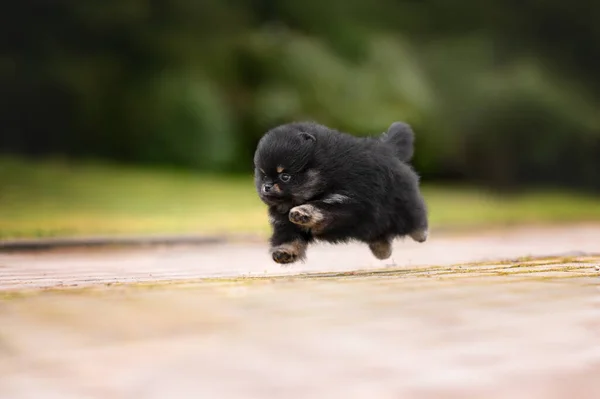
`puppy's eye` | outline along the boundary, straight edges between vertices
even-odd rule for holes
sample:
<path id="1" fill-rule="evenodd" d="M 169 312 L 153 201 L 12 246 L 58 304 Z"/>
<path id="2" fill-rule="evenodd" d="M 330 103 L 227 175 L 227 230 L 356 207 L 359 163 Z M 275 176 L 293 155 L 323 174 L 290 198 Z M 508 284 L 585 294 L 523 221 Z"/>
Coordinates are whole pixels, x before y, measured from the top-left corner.
<path id="1" fill-rule="evenodd" d="M 284 182 L 286 182 L 290 181 L 291 177 L 292 176 L 286 173 L 281 173 L 279 176 L 280 180 Z"/>

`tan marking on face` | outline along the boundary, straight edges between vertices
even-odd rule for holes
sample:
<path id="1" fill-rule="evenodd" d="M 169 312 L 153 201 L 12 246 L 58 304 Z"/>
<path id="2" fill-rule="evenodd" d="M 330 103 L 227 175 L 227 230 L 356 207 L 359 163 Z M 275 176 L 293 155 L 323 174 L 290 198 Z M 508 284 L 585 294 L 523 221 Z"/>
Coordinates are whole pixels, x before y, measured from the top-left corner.
<path id="1" fill-rule="evenodd" d="M 285 169 L 281 166 L 278 166 L 277 169 L 277 173 L 282 173 L 284 170 Z"/>
<path id="2" fill-rule="evenodd" d="M 274 186 L 272 188 L 275 193 L 281 193 L 282 190 L 281 189 L 278 184 L 274 184 Z"/>

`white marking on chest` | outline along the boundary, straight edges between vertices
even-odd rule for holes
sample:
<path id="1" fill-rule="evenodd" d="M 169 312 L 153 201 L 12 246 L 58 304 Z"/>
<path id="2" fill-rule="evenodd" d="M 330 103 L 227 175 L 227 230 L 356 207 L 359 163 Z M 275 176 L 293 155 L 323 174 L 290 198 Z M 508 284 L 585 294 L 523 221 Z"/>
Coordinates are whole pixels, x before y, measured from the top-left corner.
<path id="1" fill-rule="evenodd" d="M 269 216 L 269 223 L 272 225 L 280 225 L 285 224 L 285 221 L 283 221 L 279 219 L 272 217 L 274 216 Z"/>
<path id="2" fill-rule="evenodd" d="M 339 194 L 331 194 L 323 199 L 323 203 L 324 202 L 328 204 L 340 204 L 344 203 L 349 202 L 351 198 L 345 195 Z"/>

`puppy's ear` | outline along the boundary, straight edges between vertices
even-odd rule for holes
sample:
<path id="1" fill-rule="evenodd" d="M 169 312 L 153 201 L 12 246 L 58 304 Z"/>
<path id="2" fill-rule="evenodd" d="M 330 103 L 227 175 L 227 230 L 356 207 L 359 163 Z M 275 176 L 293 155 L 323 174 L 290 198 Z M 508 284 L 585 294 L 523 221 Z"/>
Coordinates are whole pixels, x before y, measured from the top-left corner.
<path id="1" fill-rule="evenodd" d="M 311 134 L 306 132 L 302 132 L 301 131 L 300 136 L 303 140 L 308 141 L 316 142 L 316 138 Z"/>

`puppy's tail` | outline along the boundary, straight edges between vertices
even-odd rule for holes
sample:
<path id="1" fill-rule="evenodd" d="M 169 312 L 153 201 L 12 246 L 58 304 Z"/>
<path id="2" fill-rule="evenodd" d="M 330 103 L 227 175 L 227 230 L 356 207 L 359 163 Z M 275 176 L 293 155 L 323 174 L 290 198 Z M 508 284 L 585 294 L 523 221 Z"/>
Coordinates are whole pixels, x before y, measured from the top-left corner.
<path id="1" fill-rule="evenodd" d="M 390 125 L 387 132 L 381 136 L 381 140 L 393 149 L 396 155 L 401 161 L 406 162 L 410 161 L 412 159 L 414 152 L 414 133 L 409 125 L 403 122 L 395 122 Z"/>

